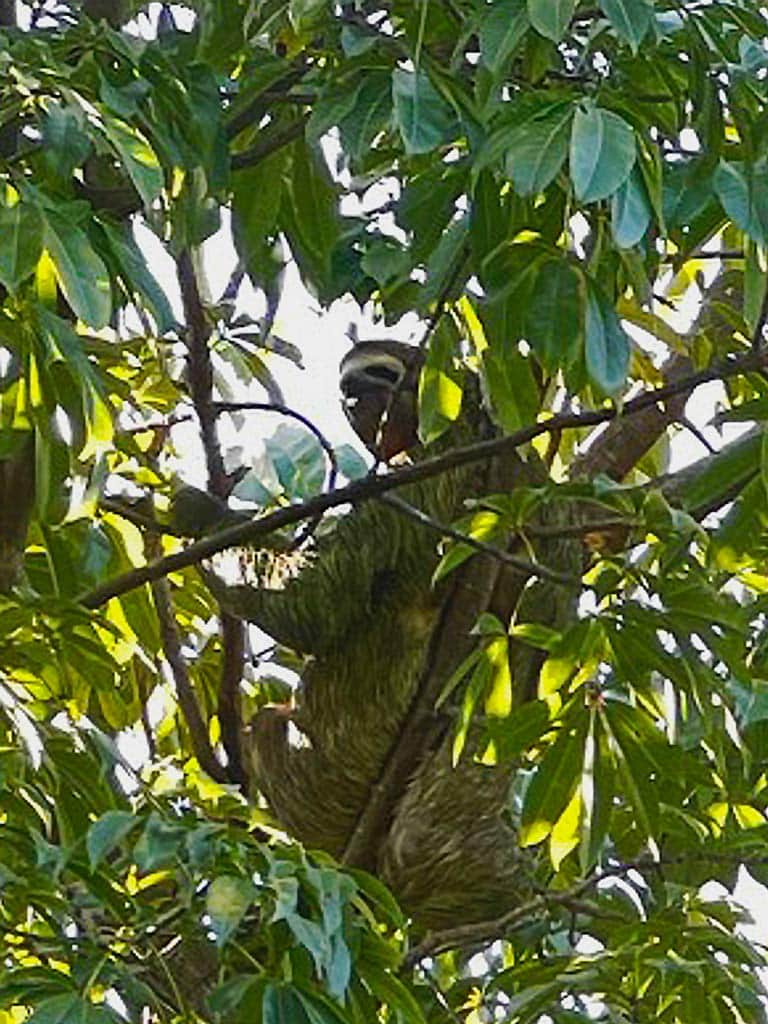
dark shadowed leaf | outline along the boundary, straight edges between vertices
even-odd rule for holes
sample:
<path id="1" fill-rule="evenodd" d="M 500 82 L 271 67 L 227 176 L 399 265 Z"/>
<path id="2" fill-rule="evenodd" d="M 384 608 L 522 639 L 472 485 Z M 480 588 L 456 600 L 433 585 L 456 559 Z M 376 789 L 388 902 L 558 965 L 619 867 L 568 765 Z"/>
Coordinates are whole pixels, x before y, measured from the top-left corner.
<path id="1" fill-rule="evenodd" d="M 570 263 L 564 260 L 548 261 L 541 266 L 533 290 L 536 299 L 530 304 L 525 324 L 526 337 L 542 365 L 549 371 L 568 366 L 577 356 L 582 332 L 581 287 L 579 275 Z"/>
<path id="2" fill-rule="evenodd" d="M 91 825 L 88 831 L 86 842 L 90 864 L 92 869 L 96 868 L 115 848 L 128 834 L 138 821 L 131 812 L 116 810 L 107 812 Z"/>
<path id="3" fill-rule="evenodd" d="M 502 70 L 515 52 L 529 27 L 526 0 L 495 0 L 491 8 L 482 10 L 479 33 L 480 49 L 483 62 L 495 75 Z"/>

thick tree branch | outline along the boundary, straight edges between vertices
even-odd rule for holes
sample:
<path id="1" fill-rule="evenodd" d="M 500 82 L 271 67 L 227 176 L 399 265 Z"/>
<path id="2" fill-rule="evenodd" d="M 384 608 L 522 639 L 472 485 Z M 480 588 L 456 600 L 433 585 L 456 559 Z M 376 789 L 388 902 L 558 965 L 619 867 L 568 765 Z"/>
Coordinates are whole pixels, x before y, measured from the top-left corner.
<path id="1" fill-rule="evenodd" d="M 201 297 L 193 260 L 189 250 L 184 250 L 178 259 L 178 274 L 187 325 L 186 340 L 188 351 L 188 382 L 200 429 L 208 476 L 208 490 L 216 497 L 226 501 L 229 486 L 218 437 L 217 424 L 218 411 L 213 400 L 213 369 L 209 345 L 210 329 Z M 230 780 L 243 786 L 247 784 L 241 753 L 240 687 L 245 648 L 245 628 L 242 622 L 225 610 L 220 609 L 222 657 L 218 699 L 218 712 L 223 744 L 227 757 Z"/>
<path id="2" fill-rule="evenodd" d="M 183 250 L 177 261 L 178 276 L 186 322 L 186 343 L 188 352 L 187 377 L 191 397 L 198 418 L 210 489 L 217 496 L 226 496 L 226 475 L 217 435 L 217 417 L 213 402 L 213 371 L 208 343 L 211 331 L 206 316 L 198 285 L 192 256 L 189 250 Z"/>
<path id="3" fill-rule="evenodd" d="M 539 436 L 562 430 L 595 426 L 621 417 L 625 419 L 709 381 L 727 379 L 743 373 L 764 369 L 768 364 L 768 353 L 747 352 L 743 355 L 698 371 L 684 379 L 639 395 L 620 410 L 614 406 L 578 413 L 559 414 L 545 421 L 527 426 L 504 437 L 482 441 L 455 449 L 381 476 L 364 478 L 333 492 L 319 495 L 305 502 L 287 507 L 205 537 L 185 549 L 116 577 L 80 596 L 78 601 L 87 607 L 98 607 L 111 599 L 167 574 L 197 564 L 228 548 L 257 544 L 276 531 L 322 514 L 331 508 L 372 499 L 397 488 L 431 478 L 458 467 L 485 460 L 522 446 Z"/>
<path id="4" fill-rule="evenodd" d="M 242 787 L 246 786 L 248 781 L 242 756 L 241 742 L 242 710 L 241 692 L 240 687 L 245 656 L 245 627 L 241 620 L 222 610 L 220 615 L 221 629 L 222 657 L 217 711 L 221 730 L 222 744 L 227 755 L 229 779 Z"/>

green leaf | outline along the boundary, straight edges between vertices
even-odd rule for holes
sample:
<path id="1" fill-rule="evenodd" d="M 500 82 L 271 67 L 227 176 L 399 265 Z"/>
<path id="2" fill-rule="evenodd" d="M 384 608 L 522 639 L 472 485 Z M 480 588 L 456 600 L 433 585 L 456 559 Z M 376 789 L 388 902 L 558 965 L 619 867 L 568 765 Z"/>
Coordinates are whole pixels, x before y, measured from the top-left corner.
<path id="1" fill-rule="evenodd" d="M 641 175 L 635 166 L 626 180 L 611 197 L 611 228 L 615 242 L 620 248 L 630 248 L 640 242 L 647 230 L 651 220 L 652 213 L 645 186 Z"/>
<path id="2" fill-rule="evenodd" d="M 23 282 L 33 273 L 42 253 L 43 245 L 43 219 L 37 206 L 21 201 L 10 207 L 0 205 L 0 284 L 4 285 L 11 293 L 15 293 Z"/>
<path id="3" fill-rule="evenodd" d="M 541 266 L 533 290 L 535 301 L 531 302 L 526 319 L 525 332 L 530 345 L 544 368 L 550 372 L 570 364 L 577 358 L 582 328 L 580 276 L 566 259 L 548 261 Z"/>
<path id="4" fill-rule="evenodd" d="M 331 257 L 340 237 L 337 191 L 321 153 L 300 139 L 294 146 L 289 188 L 283 192 L 281 211 L 290 243 L 303 275 L 321 291 L 330 286 Z"/>
<path id="5" fill-rule="evenodd" d="M 539 700 L 528 702 L 515 709 L 515 713 L 500 721 L 489 722 L 489 731 L 496 744 L 499 761 L 512 761 L 528 751 L 531 746 L 539 741 L 550 726 L 550 717 L 546 702 Z"/>
<path id="6" fill-rule="evenodd" d="M 396 124 L 401 134 L 406 152 L 410 155 L 426 153 L 451 139 L 456 131 L 457 125 L 454 113 L 434 87 L 428 75 L 423 71 L 413 72 L 398 68 L 392 72 L 392 92 Z"/>
<path id="7" fill-rule="evenodd" d="M 262 1024 L 313 1024 L 306 1012 L 302 1001 L 298 993 L 289 987 L 270 984 L 265 987 L 262 1008 Z"/>
<path id="8" fill-rule="evenodd" d="M 764 246 L 768 244 L 768 187 L 765 182 L 768 171 L 768 164 L 764 161 L 753 167 L 740 163 L 721 160 L 714 175 L 713 182 L 715 190 L 726 213 L 736 226 L 747 233 L 756 242 Z"/>
<path id="9" fill-rule="evenodd" d="M 146 138 L 134 127 L 116 118 L 109 118 L 105 123 L 106 134 L 119 153 L 124 166 L 136 189 L 147 207 L 160 195 L 164 184 L 164 175 L 157 156 Z"/>
<path id="10" fill-rule="evenodd" d="M 211 921 L 211 927 L 216 937 L 216 943 L 220 948 L 232 937 L 255 898 L 256 888 L 250 880 L 235 876 L 226 875 L 215 877 L 208 888 L 206 896 L 206 909 Z"/>
<path id="11" fill-rule="evenodd" d="M 388 73 L 383 71 L 369 70 L 366 74 L 361 86 L 354 96 L 354 103 L 338 122 L 339 130 L 346 150 L 357 160 L 364 160 L 376 136 L 391 124 L 393 98 Z"/>
<path id="12" fill-rule="evenodd" d="M 590 727 L 585 746 L 585 754 L 581 782 L 582 804 L 580 863 L 585 874 L 600 860 L 603 844 L 609 828 L 614 794 L 614 774 L 604 729 L 599 714 L 593 710 L 590 715 Z"/>
<path id="13" fill-rule="evenodd" d="M 482 354 L 483 373 L 493 416 L 505 432 L 511 433 L 523 426 L 534 422 L 538 408 L 538 388 L 533 372 L 531 359 L 522 355 L 516 346 L 494 344 L 487 347 Z"/>
<path id="14" fill-rule="evenodd" d="M 419 379 L 418 409 L 419 413 L 419 435 L 424 443 L 429 443 L 441 435 L 459 416 L 462 404 L 462 388 L 461 379 L 454 367 L 454 338 L 444 319 L 433 334 L 426 360 Z"/>
<path id="15" fill-rule="evenodd" d="M 329 0 L 290 0 L 288 7 L 289 17 L 294 28 L 300 32 L 312 26 L 324 10 L 330 7 Z"/>
<path id="16" fill-rule="evenodd" d="M 529 25 L 525 0 L 495 0 L 491 7 L 482 9 L 480 17 L 479 38 L 481 57 L 484 65 L 495 75 L 503 71 L 524 37 Z"/>
<path id="17" fill-rule="evenodd" d="M 26 1018 L 24 1022 L 34 1022 L 34 1024 L 102 1024 L 117 1024 L 122 1018 L 106 1006 L 99 1006 L 75 993 L 53 996 L 37 1003 L 32 1014 Z"/>
<path id="18" fill-rule="evenodd" d="M 47 165 L 58 177 L 69 178 L 74 170 L 83 164 L 91 151 L 91 141 L 81 126 L 81 120 L 73 110 L 65 108 L 57 103 L 52 103 L 47 109 L 41 125 L 42 143 Z"/>
<path id="19" fill-rule="evenodd" d="M 89 828 L 86 839 L 86 844 L 91 870 L 95 869 L 119 844 L 137 824 L 137 817 L 128 811 L 114 810 L 105 813 L 95 822 Z"/>
<path id="20" fill-rule="evenodd" d="M 158 334 L 163 335 L 176 325 L 176 320 L 167 295 L 150 269 L 144 254 L 137 244 L 129 227 L 120 227 L 106 222 L 102 224 L 114 257 L 118 263 L 123 280 L 128 290 L 140 296 L 144 301 L 155 319 Z"/>
<path id="21" fill-rule="evenodd" d="M 528 16 L 533 27 L 542 35 L 556 43 L 563 38 L 577 7 L 577 0 L 527 0 Z"/>
<path id="22" fill-rule="evenodd" d="M 158 813 L 153 812 L 150 816 L 144 829 L 134 848 L 134 856 L 137 864 L 141 871 L 148 872 L 172 863 L 184 839 L 184 829 L 179 826 L 168 824 Z"/>
<path id="23" fill-rule="evenodd" d="M 600 6 L 618 35 L 628 42 L 633 53 L 637 53 L 639 46 L 651 24 L 652 10 L 646 0 L 600 0 Z"/>
<path id="24" fill-rule="evenodd" d="M 552 745 L 546 750 L 524 795 L 521 817 L 520 844 L 526 846 L 538 844 L 548 836 L 572 797 L 580 776 L 580 770 L 583 760 L 588 721 L 587 716 L 581 716 L 574 725 L 565 724 Z"/>
<path id="25" fill-rule="evenodd" d="M 651 777 L 657 773 L 657 767 L 646 751 L 647 733 L 642 711 L 616 701 L 607 701 L 602 710 L 602 718 L 607 732 L 613 742 L 613 749 L 622 783 L 621 788 L 634 811 L 638 823 L 646 836 L 652 839 L 656 836 L 659 817 L 659 802 L 658 789 Z M 658 742 L 663 743 L 663 737 L 658 733 Z"/>
<path id="26" fill-rule="evenodd" d="M 395 974 L 373 965 L 366 965 L 364 977 L 365 983 L 384 1005 L 397 1013 L 399 1019 L 408 1024 L 425 1024 L 425 1017 L 419 1004 L 410 989 L 399 980 Z"/>
<path id="27" fill-rule="evenodd" d="M 45 242 L 54 263 L 58 280 L 67 301 L 80 320 L 97 330 L 109 324 L 112 309 L 111 290 L 108 272 L 101 258 L 92 247 L 87 236 L 76 223 L 57 212 L 45 210 Z"/>
<path id="28" fill-rule="evenodd" d="M 574 117 L 570 146 L 570 173 L 577 198 L 583 202 L 592 202 L 610 196 L 625 182 L 631 171 L 636 159 L 636 147 L 633 129 L 619 115 L 591 104 L 588 108 L 578 107 Z"/>
<path id="29" fill-rule="evenodd" d="M 528 195 L 543 191 L 559 171 L 565 161 L 568 151 L 573 108 L 570 103 L 563 103 L 549 108 L 541 116 L 531 118 L 511 133 L 506 158 L 506 169 L 516 191 L 521 195 Z"/>
<path id="30" fill-rule="evenodd" d="M 588 279 L 585 324 L 585 359 L 587 371 L 592 381 L 606 394 L 615 394 L 624 386 L 629 368 L 630 352 L 630 343 L 613 306 L 595 283 Z"/>

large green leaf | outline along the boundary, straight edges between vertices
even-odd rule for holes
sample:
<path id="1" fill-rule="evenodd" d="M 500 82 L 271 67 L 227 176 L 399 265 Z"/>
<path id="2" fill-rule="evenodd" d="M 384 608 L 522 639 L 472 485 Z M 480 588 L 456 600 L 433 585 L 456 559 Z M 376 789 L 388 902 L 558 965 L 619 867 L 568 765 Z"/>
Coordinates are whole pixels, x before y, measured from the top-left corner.
<path id="1" fill-rule="evenodd" d="M 528 15 L 533 26 L 540 34 L 556 43 L 562 39 L 568 27 L 577 7 L 577 0 L 527 0 Z"/>
<path id="2" fill-rule="evenodd" d="M 523 426 L 534 422 L 538 408 L 538 388 L 533 372 L 531 359 L 523 355 L 515 345 L 490 345 L 482 353 L 483 374 L 494 418 L 506 432 L 511 433 Z"/>
<path id="3" fill-rule="evenodd" d="M 617 190 L 611 198 L 611 228 L 615 242 L 619 247 L 629 248 L 639 243 L 644 236 L 651 221 L 652 213 L 645 186 L 641 175 L 635 167 L 625 181 Z"/>
<path id="4" fill-rule="evenodd" d="M 631 171 L 636 159 L 636 148 L 634 132 L 628 123 L 617 114 L 594 105 L 578 108 L 574 117 L 570 146 L 570 173 L 577 198 L 583 202 L 592 202 L 610 196 L 625 182 Z"/>
<path id="5" fill-rule="evenodd" d="M 546 750 L 524 795 L 521 817 L 520 843 L 524 846 L 537 844 L 546 838 L 571 799 L 579 778 L 588 726 L 588 718 L 581 715 L 575 724 L 567 724 L 562 727 L 555 741 Z"/>
<path id="6" fill-rule="evenodd" d="M 451 139 L 457 131 L 457 122 L 453 111 L 433 85 L 428 75 L 424 71 L 412 72 L 397 68 L 392 74 L 392 92 L 396 124 L 401 134 L 407 154 L 418 154 L 427 153 Z"/>
<path id="7" fill-rule="evenodd" d="M 588 374 L 594 383 L 606 394 L 615 394 L 624 386 L 629 368 L 630 352 L 629 339 L 621 324 L 614 308 L 602 291 L 594 282 L 588 280 L 585 322 L 585 359 Z"/>
<path id="8" fill-rule="evenodd" d="M 102 862 L 132 830 L 137 823 L 137 817 L 128 811 L 116 810 L 111 810 L 102 815 L 89 827 L 86 843 L 90 865 L 92 869 L 98 867 Z"/>
<path id="9" fill-rule="evenodd" d="M 489 9 L 483 7 L 480 19 L 479 35 L 480 49 L 483 62 L 492 73 L 496 74 L 503 70 L 523 39 L 529 26 L 526 0 L 496 0 Z"/>
<path id="10" fill-rule="evenodd" d="M 109 223 L 104 223 L 103 228 L 107 236 L 114 257 L 119 264 L 121 276 L 127 288 L 143 300 L 155 319 L 158 334 L 163 335 L 174 327 L 176 320 L 168 297 L 151 270 L 146 257 L 138 245 L 129 227 L 121 228 Z"/>
<path id="11" fill-rule="evenodd" d="M 224 945 L 234 934 L 256 895 L 256 889 L 252 881 L 237 876 L 221 875 L 213 879 L 206 894 L 206 909 L 211 921 L 211 927 L 216 937 L 217 945 Z"/>
<path id="12" fill-rule="evenodd" d="M 32 204 L 21 201 L 12 206 L 0 206 L 0 281 L 10 292 L 15 293 L 24 280 L 32 274 L 42 253 L 43 241 L 43 220 L 39 209 Z"/>
<path id="13" fill-rule="evenodd" d="M 156 154 L 149 143 L 137 129 L 116 118 L 109 118 L 105 124 L 105 132 L 119 153 L 126 170 L 146 206 L 150 206 L 160 193 L 164 183 L 164 176 Z"/>
<path id="14" fill-rule="evenodd" d="M 52 210 L 45 210 L 45 243 L 53 260 L 58 280 L 67 301 L 79 319 L 95 329 L 101 329 L 108 324 L 112 310 L 111 289 L 109 277 L 105 264 L 93 248 L 85 232 L 70 218 Z"/>
<path id="15" fill-rule="evenodd" d="M 506 158 L 506 169 L 517 192 L 522 195 L 529 195 L 541 191 L 547 187 L 563 165 L 568 152 L 573 106 L 569 103 L 561 103 L 547 109 L 541 116 L 531 118 L 511 133 Z"/>
<path id="16" fill-rule="evenodd" d="M 746 232 L 753 240 L 762 245 L 768 244 L 768 185 L 765 178 L 768 173 L 768 163 L 763 162 L 753 167 L 740 163 L 721 160 L 713 178 L 714 187 L 726 213 L 738 228 Z"/>
<path id="17" fill-rule="evenodd" d="M 551 371 L 567 366 L 575 360 L 578 354 L 583 325 L 580 276 L 567 259 L 548 261 L 541 266 L 533 290 L 533 299 L 529 307 L 525 323 L 526 337 L 539 360 L 546 370 Z"/>
<path id="18" fill-rule="evenodd" d="M 646 0 L 600 0 L 600 6 L 618 35 L 628 42 L 633 52 L 637 53 L 639 46 L 650 27 L 653 11 Z"/>

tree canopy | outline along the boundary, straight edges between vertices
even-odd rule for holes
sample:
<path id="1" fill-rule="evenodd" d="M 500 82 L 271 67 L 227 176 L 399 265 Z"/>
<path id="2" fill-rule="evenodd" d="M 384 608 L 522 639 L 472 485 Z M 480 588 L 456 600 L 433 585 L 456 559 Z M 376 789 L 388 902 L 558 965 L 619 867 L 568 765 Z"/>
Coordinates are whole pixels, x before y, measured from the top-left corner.
<path id="1" fill-rule="evenodd" d="M 768 521 L 768 13 L 752 0 L 195 0 L 177 5 L 118 0 L 0 2 L 0 1024 L 180 1020 L 314 1024 L 461 1022 L 737 1024 L 765 1021 L 764 950 L 732 894 L 740 871 L 768 885 L 768 578 L 765 528 Z M 289 266 L 322 310 L 350 298 L 384 339 L 414 313 L 425 362 L 418 389 L 420 446 L 408 463 L 379 468 L 284 401 L 280 369 L 329 344 L 282 332 Z M 211 295 L 203 244 L 221 231 L 238 254 L 223 293 Z M 205 468 L 203 488 L 188 484 L 193 444 Z M 703 423 L 702 384 L 717 389 L 713 418 Z M 698 456 L 669 462 L 687 436 Z"/>

